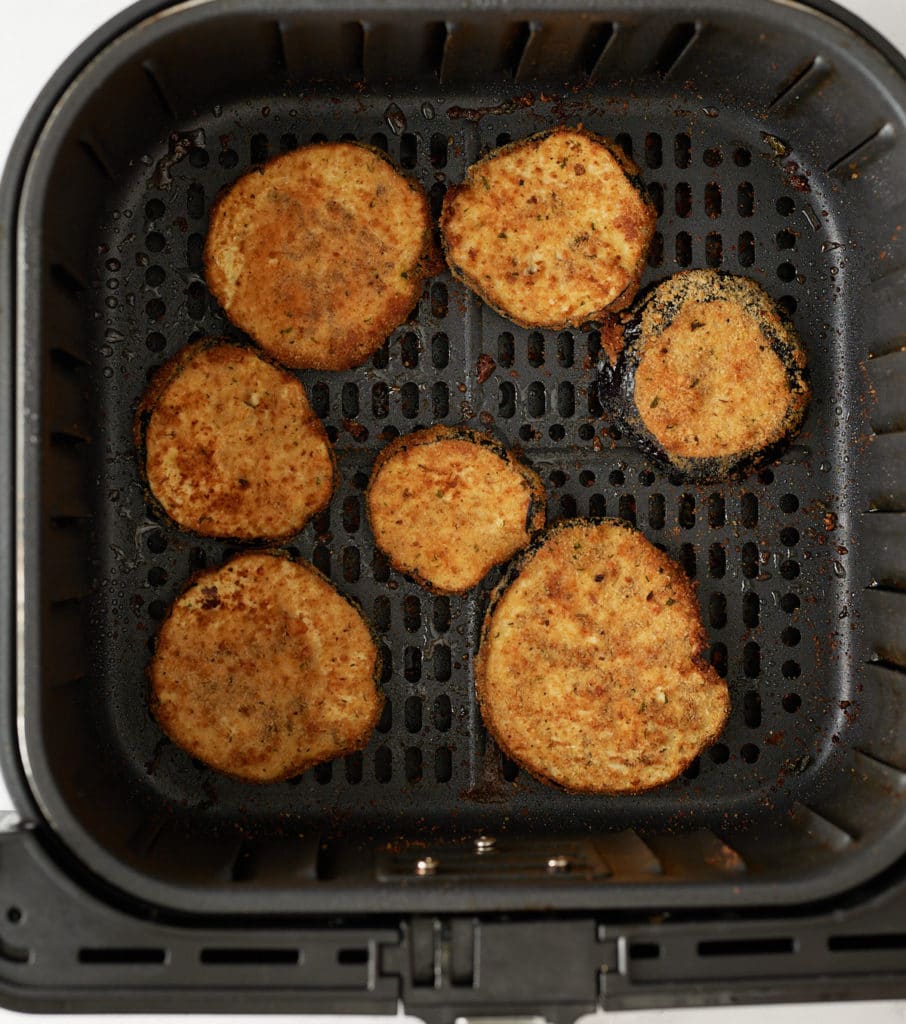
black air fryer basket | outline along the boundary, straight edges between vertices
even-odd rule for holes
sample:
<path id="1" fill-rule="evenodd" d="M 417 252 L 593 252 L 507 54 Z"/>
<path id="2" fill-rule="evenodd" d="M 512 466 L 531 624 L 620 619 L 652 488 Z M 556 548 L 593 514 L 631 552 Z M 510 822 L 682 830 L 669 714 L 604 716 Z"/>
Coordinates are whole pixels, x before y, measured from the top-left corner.
<path id="1" fill-rule="evenodd" d="M 396 1012 L 397 1002 L 430 1021 L 507 1012 L 567 1021 L 595 1007 L 906 994 L 906 201 L 906 64 L 886 43 L 832 5 L 768 0 L 319 3 L 309 0 L 215 0 L 173 5 L 142 2 L 96 33 L 53 78 L 21 132 L 2 189 L 3 473 L 12 503 L 3 519 L 4 769 L 17 806 L 0 835 L 0 1001 L 26 1009 L 225 1009 Z M 802 433 L 782 459 L 741 481 L 693 487 L 649 460 L 611 428 L 593 381 L 601 344 L 597 331 L 526 332 L 491 311 L 445 272 L 427 283 L 416 311 L 362 369 L 299 374 L 336 447 L 342 482 L 331 506 L 290 543 L 361 605 L 381 637 L 387 710 L 367 750 L 266 788 L 216 775 L 165 740 L 148 712 L 145 672 L 164 611 L 196 569 L 220 564 L 235 548 L 172 529 L 147 504 L 130 433 L 134 409 L 154 369 L 196 336 L 240 337 L 205 288 L 201 257 L 210 206 L 224 185 L 270 156 L 319 138 L 368 140 L 426 186 L 436 215 L 445 191 L 487 149 L 561 122 L 613 136 L 637 162 L 660 214 L 646 281 L 689 267 L 715 266 L 758 280 L 791 315 L 808 346 L 815 399 Z M 362 505 L 370 465 L 388 439 L 421 425 L 465 422 L 523 449 L 549 487 L 549 516 L 622 516 L 667 550 L 696 581 L 714 664 L 729 682 L 734 710 L 723 737 L 670 786 L 632 798 L 574 797 L 539 784 L 502 756 L 484 731 L 472 692 L 477 630 L 495 574 L 469 597 L 437 598 L 392 571 L 374 547 Z M 496 367 L 478 377 L 482 354 Z"/>

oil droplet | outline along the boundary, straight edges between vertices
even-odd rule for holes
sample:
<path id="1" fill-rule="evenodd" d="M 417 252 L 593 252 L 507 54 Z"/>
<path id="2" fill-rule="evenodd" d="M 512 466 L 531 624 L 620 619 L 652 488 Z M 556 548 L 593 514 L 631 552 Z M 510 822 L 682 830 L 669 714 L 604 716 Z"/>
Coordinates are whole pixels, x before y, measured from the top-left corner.
<path id="1" fill-rule="evenodd" d="M 819 468 L 820 471 L 825 473 L 831 471 L 831 464 L 825 460 L 824 462 L 820 463 Z"/>
<path id="2" fill-rule="evenodd" d="M 116 272 L 120 270 L 121 266 L 120 261 L 114 258 L 110 258 L 105 263 L 105 267 L 108 271 L 112 272 Z"/>
<path id="3" fill-rule="evenodd" d="M 839 578 L 846 578 L 846 571 L 844 567 L 840 562 L 835 560 L 832 564 L 834 574 Z"/>
<path id="4" fill-rule="evenodd" d="M 421 107 L 422 114 L 426 120 L 432 120 L 435 116 L 435 110 L 431 103 L 424 101 Z"/>
<path id="5" fill-rule="evenodd" d="M 105 340 L 112 342 L 120 342 L 125 340 L 125 335 L 121 332 L 112 328 L 108 328 L 105 332 Z"/>
<path id="6" fill-rule="evenodd" d="M 392 132 L 396 135 L 400 135 L 406 130 L 407 124 L 407 120 L 403 112 L 397 104 L 391 103 L 386 109 L 384 113 L 385 120 Z"/>
<path id="7" fill-rule="evenodd" d="M 104 367 L 103 372 L 103 376 L 106 378 L 112 378 L 114 370 L 110 367 Z"/>

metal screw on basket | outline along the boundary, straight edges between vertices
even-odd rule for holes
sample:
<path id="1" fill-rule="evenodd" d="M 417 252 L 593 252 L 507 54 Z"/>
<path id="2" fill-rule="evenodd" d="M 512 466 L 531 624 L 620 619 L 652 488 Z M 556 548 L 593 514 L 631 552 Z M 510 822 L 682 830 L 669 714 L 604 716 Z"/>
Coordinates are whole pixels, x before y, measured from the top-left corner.
<path id="1" fill-rule="evenodd" d="M 557 855 L 548 859 L 546 867 L 548 872 L 553 873 L 560 873 L 568 871 L 571 865 L 569 859 L 563 855 Z"/>
<path id="2" fill-rule="evenodd" d="M 479 835 L 474 842 L 475 848 L 477 853 L 481 854 L 490 852 L 496 848 L 496 838 L 488 835 Z"/>
<path id="3" fill-rule="evenodd" d="M 432 857 L 428 856 L 417 861 L 415 867 L 416 874 L 420 876 L 426 876 L 435 874 L 439 865 L 439 861 Z"/>

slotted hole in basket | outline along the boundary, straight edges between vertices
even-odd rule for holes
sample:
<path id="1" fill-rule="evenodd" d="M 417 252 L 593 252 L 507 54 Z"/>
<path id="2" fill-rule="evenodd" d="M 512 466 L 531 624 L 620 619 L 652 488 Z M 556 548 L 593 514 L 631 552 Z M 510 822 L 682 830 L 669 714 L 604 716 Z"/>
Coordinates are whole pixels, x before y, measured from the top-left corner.
<path id="1" fill-rule="evenodd" d="M 761 653 L 759 644 L 754 641 L 749 641 L 744 645 L 743 652 L 743 671 L 747 678 L 756 678 L 760 675 L 761 667 Z"/>
<path id="2" fill-rule="evenodd" d="M 446 186 L 440 182 L 435 182 L 431 187 L 428 194 L 429 200 L 429 204 L 432 215 L 435 220 L 439 219 L 442 213 L 443 203 L 446 192 Z"/>
<path id="3" fill-rule="evenodd" d="M 403 385 L 400 391 L 401 407 L 401 411 L 404 417 L 408 419 L 413 419 L 418 415 L 419 409 L 419 392 L 417 383 L 410 381 Z"/>
<path id="4" fill-rule="evenodd" d="M 741 557 L 741 564 L 743 575 L 747 578 L 751 579 L 757 577 L 759 573 L 759 551 L 757 545 L 753 542 L 748 542 L 742 546 Z"/>
<path id="5" fill-rule="evenodd" d="M 683 543 L 680 548 L 679 559 L 679 563 L 689 578 L 694 579 L 697 575 L 697 563 L 695 549 L 694 545 L 690 543 Z"/>
<path id="6" fill-rule="evenodd" d="M 717 673 L 722 677 L 726 677 L 728 668 L 727 655 L 727 648 L 725 644 L 719 642 L 713 645 L 711 649 L 710 658 L 711 663 Z"/>
<path id="7" fill-rule="evenodd" d="M 443 634 L 449 630 L 451 623 L 451 608 L 449 598 L 445 597 L 435 597 L 433 604 L 433 613 L 432 617 L 434 630 L 438 633 Z"/>
<path id="8" fill-rule="evenodd" d="M 689 494 L 684 494 L 680 497 L 678 509 L 678 521 L 680 526 L 685 529 L 690 529 L 694 527 L 695 523 L 695 499 L 693 495 Z"/>
<path id="9" fill-rule="evenodd" d="M 755 207 L 755 194 L 753 185 L 749 182 L 743 182 L 738 185 L 737 192 L 737 211 L 739 216 L 743 218 L 749 218 L 754 215 Z"/>
<path id="10" fill-rule="evenodd" d="M 401 340 L 401 357 L 403 366 L 408 369 L 412 369 L 418 367 L 420 345 L 418 336 L 415 332 L 410 331 L 405 332 Z"/>
<path id="11" fill-rule="evenodd" d="M 741 496 L 740 503 L 740 515 L 742 526 L 748 529 L 753 529 L 758 525 L 759 513 L 758 497 L 750 492 L 746 492 Z"/>
<path id="12" fill-rule="evenodd" d="M 706 237 L 705 250 L 706 258 L 706 262 L 709 267 L 715 268 L 721 265 L 723 258 L 723 246 L 721 233 L 711 232 Z"/>
<path id="13" fill-rule="evenodd" d="M 568 368 L 573 365 L 574 357 L 574 340 L 572 334 L 565 331 L 558 334 L 557 345 L 557 355 L 558 363 L 561 367 Z"/>
<path id="14" fill-rule="evenodd" d="M 332 762 L 317 764 L 313 771 L 314 778 L 319 785 L 325 785 L 331 782 L 332 778 Z"/>
<path id="15" fill-rule="evenodd" d="M 739 234 L 737 248 L 739 265 L 743 267 L 750 267 L 754 265 L 755 261 L 755 242 L 754 235 L 750 232 L 743 232 Z"/>
<path id="16" fill-rule="evenodd" d="M 385 419 L 389 414 L 389 389 L 387 384 L 383 382 L 376 382 L 372 388 L 372 410 L 373 416 L 377 419 Z"/>
<path id="17" fill-rule="evenodd" d="M 360 506 L 358 498 L 353 495 L 349 495 L 343 500 L 342 513 L 342 524 L 345 531 L 350 534 L 356 533 L 360 527 Z"/>
<path id="18" fill-rule="evenodd" d="M 716 167 L 721 165 L 723 157 L 720 146 L 713 146 L 708 148 L 704 151 L 702 159 L 706 166 L 711 167 Z"/>
<path id="19" fill-rule="evenodd" d="M 444 783 L 449 782 L 452 777 L 452 754 L 448 747 L 438 747 L 435 751 L 435 759 L 434 768 L 435 780 L 440 783 Z"/>
<path id="20" fill-rule="evenodd" d="M 513 365 L 515 353 L 515 340 L 513 335 L 509 332 L 502 332 L 498 338 L 498 346 L 497 363 L 500 367 L 509 368 Z"/>
<path id="21" fill-rule="evenodd" d="M 373 625 L 377 632 L 384 633 L 389 631 L 391 620 L 391 606 L 389 598 L 385 595 L 380 595 L 375 598 L 373 609 Z"/>
<path id="22" fill-rule="evenodd" d="M 404 650 L 404 657 L 403 662 L 405 679 L 409 682 L 417 682 L 421 679 L 422 663 L 422 656 L 421 649 L 413 646 L 407 646 Z"/>
<path id="23" fill-rule="evenodd" d="M 674 207 L 677 215 L 682 218 L 686 218 L 690 215 L 692 207 L 692 189 L 688 182 L 680 182 L 675 187 Z"/>
<path id="24" fill-rule="evenodd" d="M 620 133 L 616 135 L 615 140 L 616 144 L 621 148 L 627 157 L 632 158 L 633 154 L 633 144 L 631 136 L 626 133 Z"/>
<path id="25" fill-rule="evenodd" d="M 381 583 L 388 582 L 390 575 L 390 564 L 385 554 L 375 547 L 372 557 L 372 574 L 375 581 Z"/>
<path id="26" fill-rule="evenodd" d="M 389 699 L 385 699 L 385 701 L 377 727 L 377 731 L 384 734 L 388 733 L 392 729 L 393 721 L 392 706 Z M 381 649 L 386 651 L 386 648 Z"/>
<path id="27" fill-rule="evenodd" d="M 751 590 L 743 594 L 742 607 L 742 614 L 744 625 L 749 629 L 755 628 L 759 625 L 760 617 L 760 596 Z"/>
<path id="28" fill-rule="evenodd" d="M 452 722 L 452 708 L 451 701 L 448 695 L 444 694 L 440 694 L 435 698 L 433 712 L 433 723 L 435 728 L 441 732 L 446 732 L 451 728 Z"/>
<path id="29" fill-rule="evenodd" d="M 663 235 L 659 232 L 655 232 L 650 243 L 648 255 L 648 264 L 652 267 L 658 267 L 663 264 L 664 256 L 664 244 Z"/>
<path id="30" fill-rule="evenodd" d="M 727 618 L 726 609 L 727 606 L 725 594 L 719 592 L 711 593 L 709 601 L 709 623 L 712 628 L 721 629 L 726 625 Z"/>
<path id="31" fill-rule="evenodd" d="M 636 503 L 634 495 L 628 494 L 624 494 L 619 496 L 618 505 L 618 517 L 626 521 L 635 527 L 637 515 Z M 575 515 L 575 510 L 569 514 Z M 576 503 L 573 502 L 573 508 Z"/>
<path id="32" fill-rule="evenodd" d="M 658 216 L 663 213 L 664 205 L 664 192 L 662 184 L 658 182 L 649 182 L 647 185 L 647 190 Z"/>
<path id="33" fill-rule="evenodd" d="M 517 777 L 519 773 L 519 766 L 505 755 L 501 755 L 501 764 L 502 774 L 505 781 L 510 782 L 514 781 Z"/>
<path id="34" fill-rule="evenodd" d="M 432 166 L 438 169 L 445 167 L 448 159 L 448 138 L 445 134 L 434 132 L 431 137 L 429 151 L 429 156 Z"/>
<path id="35" fill-rule="evenodd" d="M 528 337 L 527 352 L 529 364 L 536 368 L 544 365 L 545 357 L 545 343 L 543 335 L 539 332 L 531 332 Z"/>
<path id="36" fill-rule="evenodd" d="M 375 779 L 380 783 L 385 784 L 390 782 L 392 777 L 392 755 L 390 749 L 386 746 L 381 746 L 375 751 L 374 760 Z"/>
<path id="37" fill-rule="evenodd" d="M 449 647 L 443 644 L 435 645 L 432 657 L 432 673 L 436 681 L 441 682 L 446 682 L 451 678 L 452 670 L 452 665 L 451 652 Z"/>
<path id="38" fill-rule="evenodd" d="M 514 384 L 508 380 L 500 383 L 499 388 L 498 415 L 504 419 L 510 419 L 515 415 L 516 407 L 516 392 Z"/>
<path id="39" fill-rule="evenodd" d="M 342 569 L 344 581 L 351 583 L 358 581 L 360 574 L 360 553 L 357 547 L 350 547 L 343 548 L 342 559 Z"/>
<path id="40" fill-rule="evenodd" d="M 533 418 L 539 418 L 544 416 L 546 405 L 546 394 L 544 385 L 541 381 L 537 381 L 530 384 L 527 391 L 526 408 L 528 415 Z"/>
<path id="41" fill-rule="evenodd" d="M 344 757 L 346 782 L 354 785 L 361 783 L 363 776 L 363 766 L 364 760 L 361 751 L 359 751 Z"/>
<path id="42" fill-rule="evenodd" d="M 674 143 L 674 162 L 676 167 L 680 169 L 685 169 L 689 167 L 691 162 L 691 140 L 689 135 L 685 133 L 680 133 L 675 136 Z"/>
<path id="43" fill-rule="evenodd" d="M 665 511 L 666 507 L 664 495 L 658 493 L 649 494 L 648 503 L 648 521 L 651 528 L 657 530 L 663 529 L 665 522 Z"/>
<path id="44" fill-rule="evenodd" d="M 760 694 L 756 691 L 750 690 L 745 693 L 743 700 L 743 716 L 746 725 L 751 728 L 757 728 L 761 726 L 762 720 L 762 702 Z"/>
<path id="45" fill-rule="evenodd" d="M 648 168 L 655 169 L 661 167 L 663 161 L 662 148 L 662 140 L 660 134 L 651 132 L 646 134 L 645 141 L 645 161 Z"/>
<path id="46" fill-rule="evenodd" d="M 404 628 L 409 632 L 416 632 L 420 629 L 421 623 L 421 603 L 418 597 L 414 595 L 408 595 L 404 598 L 403 605 L 403 618 Z"/>
<path id="47" fill-rule="evenodd" d="M 687 267 L 691 265 L 692 261 L 692 240 L 691 235 L 687 232 L 679 232 L 676 237 L 675 242 L 675 262 L 682 267 Z"/>
<path id="48" fill-rule="evenodd" d="M 588 513 L 591 518 L 602 518 L 606 516 L 606 502 L 604 496 L 600 494 L 594 494 L 589 498 Z"/>
<path id="49" fill-rule="evenodd" d="M 418 137 L 413 133 L 407 132 L 402 134 L 400 141 L 400 162 L 403 168 L 407 169 L 411 169 L 416 166 L 418 154 Z"/>
<path id="50" fill-rule="evenodd" d="M 404 723 L 408 732 L 413 733 L 420 732 L 422 727 L 422 708 L 423 702 L 421 697 L 416 695 L 411 695 L 406 698 L 404 706 Z"/>
<path id="51" fill-rule="evenodd" d="M 704 205 L 707 216 L 712 219 L 718 218 L 721 214 L 722 210 L 722 190 L 719 182 L 715 181 L 710 181 L 705 185 Z"/>

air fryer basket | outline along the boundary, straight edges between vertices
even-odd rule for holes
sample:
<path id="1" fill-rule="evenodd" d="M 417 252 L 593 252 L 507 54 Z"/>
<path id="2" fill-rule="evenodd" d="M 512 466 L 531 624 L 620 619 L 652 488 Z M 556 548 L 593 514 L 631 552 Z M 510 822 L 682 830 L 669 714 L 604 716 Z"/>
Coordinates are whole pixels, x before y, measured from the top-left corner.
<path id="1" fill-rule="evenodd" d="M 899 62 L 840 21 L 794 3 L 649 0 L 608 4 L 373 4 L 211 0 L 196 5 L 141 4 L 87 45 L 52 86 L 8 170 L 3 198 L 10 368 L 15 417 L 5 472 L 14 473 L 15 605 L 3 594 L 10 625 L 6 767 L 22 815 L 35 825 L 27 865 L 61 862 L 70 876 L 119 905 L 166 915 L 318 915 L 565 910 L 591 912 L 731 907 L 743 912 L 842 897 L 895 863 L 906 852 L 906 614 L 906 445 L 906 246 L 901 182 L 906 179 L 906 85 Z M 427 188 L 436 214 L 446 189 L 488 148 L 560 122 L 613 136 L 637 161 L 660 214 L 646 282 L 690 266 L 714 266 L 755 278 L 789 311 L 808 346 L 815 399 L 802 433 L 781 460 L 739 482 L 687 485 L 619 438 L 593 385 L 601 341 L 593 326 L 561 333 L 524 331 L 491 311 L 445 272 L 427 283 L 417 309 L 362 369 L 299 374 L 337 449 L 341 482 L 331 506 L 290 543 L 360 604 L 382 638 L 387 710 L 368 749 L 273 787 L 257 787 L 215 774 L 165 740 L 148 713 L 145 672 L 164 610 L 198 567 L 218 565 L 237 548 L 180 532 L 154 514 L 143 489 L 131 435 L 133 411 L 155 367 L 202 334 L 241 338 L 205 289 L 201 260 L 209 210 L 220 189 L 270 156 L 316 139 L 356 138 L 379 146 Z M 466 598 L 434 597 L 391 570 L 373 544 L 362 499 L 372 460 L 390 437 L 435 422 L 483 427 L 522 449 L 549 486 L 549 517 L 617 515 L 634 523 L 696 578 L 714 663 L 729 682 L 734 709 L 723 738 L 671 786 L 632 798 L 575 797 L 541 785 L 503 758 L 484 732 L 471 689 L 478 628 L 494 574 Z M 495 371 L 479 380 L 478 357 L 490 355 Z M 376 944 L 351 964 L 373 968 Z M 439 949 L 432 924 L 418 949 Z"/>

